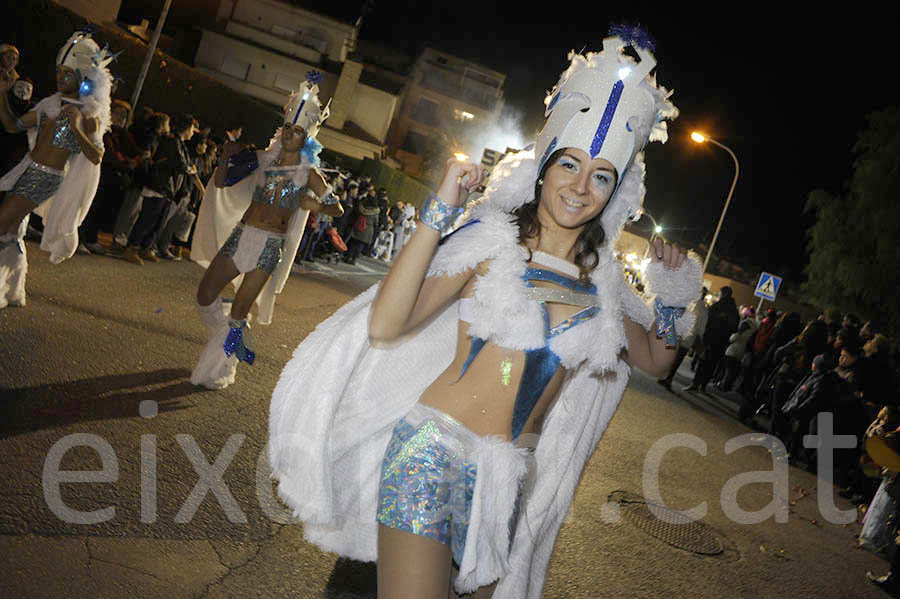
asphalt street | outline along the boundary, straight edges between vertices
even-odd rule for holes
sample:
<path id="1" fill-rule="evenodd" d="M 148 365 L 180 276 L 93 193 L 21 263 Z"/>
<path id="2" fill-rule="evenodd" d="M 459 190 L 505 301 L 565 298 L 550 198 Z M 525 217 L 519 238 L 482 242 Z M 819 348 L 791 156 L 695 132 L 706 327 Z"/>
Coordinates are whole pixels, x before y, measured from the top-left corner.
<path id="1" fill-rule="evenodd" d="M 182 598 L 223 597 L 374 598 L 374 566 L 339 559 L 303 541 L 302 531 L 273 496 L 264 450 L 267 438 L 269 398 L 283 367 L 300 341 L 341 305 L 384 275 L 387 265 L 363 258 L 357 265 L 300 263 L 278 300 L 273 326 L 255 328 L 258 357 L 254 366 L 240 365 L 236 384 L 217 392 L 194 388 L 187 379 L 206 342 L 205 330 L 194 310 L 194 294 L 203 270 L 189 261 L 134 265 L 112 258 L 80 255 L 53 267 L 35 244 L 29 243 L 28 303 L 26 307 L 0 310 L 0 447 L 0 550 L 3 566 L 0 597 Z M 554 552 L 544 594 L 547 599 L 611 597 L 883 597 L 865 578 L 866 570 L 887 572 L 887 561 L 856 547 L 861 515 L 847 525 L 825 521 L 817 501 L 830 495 L 840 510 L 855 509 L 812 473 L 791 466 L 754 430 L 735 420 L 737 405 L 722 396 L 668 393 L 651 378 L 635 371 L 617 413 L 589 463 Z M 648 501 L 682 511 L 705 504 L 705 516 L 679 528 L 645 517 Z M 736 484 L 738 475 L 773 470 L 773 464 L 788 468 L 787 495 L 777 498 L 770 482 Z M 774 502 L 787 508 L 787 523 L 769 517 L 755 524 L 736 522 L 735 510 L 757 511 Z M 643 473 L 657 458 L 659 497 L 644 488 Z M 725 442 L 741 437 L 761 443 L 730 451 Z M 728 489 L 736 490 L 736 501 L 722 500 Z M 660 444 L 675 440 L 674 447 L 660 454 Z M 689 382 L 679 375 L 675 389 Z"/>

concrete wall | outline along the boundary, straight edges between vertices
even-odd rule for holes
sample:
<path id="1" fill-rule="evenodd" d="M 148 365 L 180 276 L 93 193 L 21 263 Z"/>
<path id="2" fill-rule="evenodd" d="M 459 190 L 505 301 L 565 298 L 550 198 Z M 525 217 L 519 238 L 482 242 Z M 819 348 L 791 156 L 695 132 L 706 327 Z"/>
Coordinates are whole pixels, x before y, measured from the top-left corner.
<path id="1" fill-rule="evenodd" d="M 398 97 L 386 92 L 359 83 L 355 89 L 354 100 L 350 112 L 349 119 L 375 138 L 384 143 L 391 123 L 395 114 L 398 103 Z"/>
<path id="2" fill-rule="evenodd" d="M 317 136 L 317 140 L 327 149 L 357 159 L 380 159 L 381 148 L 373 144 L 352 137 L 327 126 L 328 121 L 326 121 L 326 125 L 321 128 Z"/>
<path id="3" fill-rule="evenodd" d="M 299 39 L 291 39 L 305 45 L 310 45 L 325 54 L 333 61 L 342 62 L 346 59 L 349 39 L 353 36 L 353 25 L 345 24 L 316 13 L 273 0 L 240 0 L 235 3 L 224 0 L 220 6 L 219 17 L 236 21 L 283 38 L 288 39 L 299 33 Z"/>
<path id="4" fill-rule="evenodd" d="M 204 31 L 195 59 L 196 66 L 233 88 L 278 106 L 285 105 L 291 86 L 294 90 L 304 79 L 307 72 L 316 68 L 313 64 L 284 56 L 215 32 Z M 343 92 L 344 100 L 344 121 L 349 120 L 383 143 L 397 106 L 398 97 L 358 82 L 358 75 L 346 79 Z M 320 71 L 322 75 L 319 96 L 324 105 L 336 93 L 340 77 L 334 74 Z M 343 127 L 343 120 L 332 117 L 328 122 L 336 129 Z M 372 155 L 370 149 L 365 149 L 365 156 Z M 352 156 L 360 154 L 358 149 Z M 347 62 L 352 66 L 359 63 Z"/>
<path id="5" fill-rule="evenodd" d="M 287 102 L 291 85 L 297 86 L 305 79 L 307 72 L 316 68 L 312 65 L 280 55 L 211 31 L 204 31 L 195 60 L 196 65 L 210 72 L 224 74 L 230 79 L 246 82 L 252 86 L 240 90 L 280 106 Z M 337 76 L 323 71 L 320 85 L 320 99 L 324 102 L 333 95 L 337 82 Z M 224 82 L 232 87 L 236 87 L 223 78 Z"/>

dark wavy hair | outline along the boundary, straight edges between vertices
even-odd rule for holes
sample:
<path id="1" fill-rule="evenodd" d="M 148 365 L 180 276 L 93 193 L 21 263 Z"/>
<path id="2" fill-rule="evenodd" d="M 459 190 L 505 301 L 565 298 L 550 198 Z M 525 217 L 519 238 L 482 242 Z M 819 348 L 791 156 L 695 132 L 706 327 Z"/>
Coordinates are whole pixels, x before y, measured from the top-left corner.
<path id="1" fill-rule="evenodd" d="M 595 249 L 605 241 L 605 233 L 601 220 L 602 212 L 586 223 L 575 243 L 575 263 L 581 271 L 580 279 L 587 280 L 591 271 L 596 267 L 599 261 L 599 255 Z M 525 240 L 530 239 L 540 240 L 541 226 L 537 213 L 540 199 L 542 183 L 547 170 L 561 157 L 566 148 L 555 151 L 548 159 L 541 169 L 534 190 L 534 198 L 513 212 L 517 219 L 516 223 L 519 230 L 519 243 L 525 246 Z"/>

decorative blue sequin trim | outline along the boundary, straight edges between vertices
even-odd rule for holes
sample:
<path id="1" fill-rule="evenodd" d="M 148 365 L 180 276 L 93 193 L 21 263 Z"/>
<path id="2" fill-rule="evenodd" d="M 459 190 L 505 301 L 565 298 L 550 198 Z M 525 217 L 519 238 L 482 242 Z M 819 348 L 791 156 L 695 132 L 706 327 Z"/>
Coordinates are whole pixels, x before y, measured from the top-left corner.
<path id="1" fill-rule="evenodd" d="M 250 326 L 244 321 L 231 321 L 231 327 L 224 343 L 224 351 L 227 356 L 236 355 L 239 361 L 243 361 L 251 365 L 255 362 L 255 352 L 246 347 L 244 341 L 244 329 Z"/>
<path id="2" fill-rule="evenodd" d="M 619 79 L 614 85 L 609 98 L 603 115 L 600 121 L 591 146 L 591 159 L 595 158 L 601 150 L 608 132 L 624 88 L 624 83 Z"/>
<path id="3" fill-rule="evenodd" d="M 665 337 L 667 348 L 675 347 L 677 340 L 677 336 L 675 330 L 675 321 L 683 316 L 686 309 L 683 307 L 675 307 L 663 306 L 660 300 L 657 297 L 654 302 L 654 306 L 656 318 L 656 334 L 657 338 L 661 338 Z"/>

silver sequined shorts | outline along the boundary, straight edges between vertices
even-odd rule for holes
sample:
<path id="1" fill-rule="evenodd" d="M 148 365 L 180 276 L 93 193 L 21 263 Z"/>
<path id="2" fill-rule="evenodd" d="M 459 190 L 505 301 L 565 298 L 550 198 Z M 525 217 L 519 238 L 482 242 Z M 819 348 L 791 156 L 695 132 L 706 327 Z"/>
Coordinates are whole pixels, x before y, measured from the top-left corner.
<path id="1" fill-rule="evenodd" d="M 218 253 L 232 258 L 239 272 L 245 273 L 255 269 L 260 269 L 271 275 L 281 260 L 285 241 L 285 235 L 263 230 L 240 222 L 232 232 Z"/>
<path id="2" fill-rule="evenodd" d="M 471 457 L 480 438 L 453 417 L 433 408 L 418 403 L 409 414 L 395 426 L 382 463 L 376 519 L 381 525 L 434 539 L 448 545 L 457 564 L 461 563 L 468 528 L 476 476 L 475 460 Z"/>
<path id="3" fill-rule="evenodd" d="M 21 175 L 8 195 L 17 195 L 23 197 L 31 202 L 37 207 L 56 193 L 63 179 L 64 172 L 32 161 L 25 172 Z"/>

